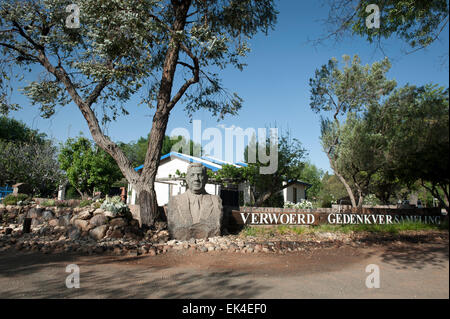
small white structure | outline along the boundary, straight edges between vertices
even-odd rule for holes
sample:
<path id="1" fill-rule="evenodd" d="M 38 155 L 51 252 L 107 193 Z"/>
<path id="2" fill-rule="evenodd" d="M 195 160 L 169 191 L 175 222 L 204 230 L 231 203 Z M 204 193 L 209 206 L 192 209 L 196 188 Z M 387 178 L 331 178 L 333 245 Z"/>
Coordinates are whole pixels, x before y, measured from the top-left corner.
<path id="1" fill-rule="evenodd" d="M 239 162 L 237 163 L 231 163 L 208 156 L 196 157 L 176 152 L 171 152 L 161 157 L 156 177 L 155 188 L 158 205 L 162 206 L 166 205 L 171 197 L 185 192 L 186 188 L 184 184 L 181 180 L 169 180 L 177 177 L 177 172 L 186 174 L 189 163 L 202 163 L 208 169 L 214 172 L 219 170 L 226 164 L 238 167 L 246 166 L 247 164 Z M 206 184 L 205 189 L 209 194 L 216 195 L 223 197 L 226 196 L 230 197 L 230 193 L 236 192 L 235 196 L 231 196 L 239 201 L 239 196 L 238 192 L 243 192 L 243 197 L 244 203 L 250 202 L 250 187 L 247 183 L 243 183 L 234 189 L 224 189 L 221 185 L 213 184 Z M 306 198 L 306 191 L 311 185 L 300 181 L 295 184 L 288 187 L 282 190 L 285 203 L 287 201 L 296 203 Z M 129 183 L 128 190 L 127 204 L 137 204 L 137 199 L 136 192 Z M 142 170 L 143 165 L 135 168 L 136 172 Z M 236 203 L 232 206 L 237 206 L 240 204 Z M 224 202 L 224 205 L 228 204 Z"/>

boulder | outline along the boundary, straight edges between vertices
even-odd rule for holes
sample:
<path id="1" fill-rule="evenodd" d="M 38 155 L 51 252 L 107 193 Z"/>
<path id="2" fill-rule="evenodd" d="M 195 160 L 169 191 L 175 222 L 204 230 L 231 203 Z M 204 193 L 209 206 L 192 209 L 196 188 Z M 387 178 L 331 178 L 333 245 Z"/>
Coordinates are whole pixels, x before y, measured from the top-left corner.
<path id="1" fill-rule="evenodd" d="M 105 235 L 108 228 L 108 226 L 106 225 L 102 225 L 90 230 L 89 235 L 93 238 L 97 240 L 98 240 L 102 239 Z"/>
<path id="2" fill-rule="evenodd" d="M 50 226 L 55 227 L 59 225 L 59 220 L 57 219 L 51 219 L 48 223 Z"/>
<path id="3" fill-rule="evenodd" d="M 123 236 L 123 234 L 121 230 L 120 229 L 116 229 L 114 230 L 113 230 L 109 237 L 112 238 L 119 239 L 117 238 L 122 238 Z"/>
<path id="4" fill-rule="evenodd" d="M 72 228 L 68 231 L 67 236 L 72 240 L 77 240 L 79 239 L 81 234 L 79 228 L 78 230 L 75 226 L 74 228 Z"/>
<path id="5" fill-rule="evenodd" d="M 106 216 L 102 214 L 96 214 L 98 215 L 93 215 L 95 216 L 91 218 L 89 222 L 91 226 L 92 225 L 95 226 L 95 227 L 107 224 L 108 220 Z"/>
<path id="6" fill-rule="evenodd" d="M 28 212 L 27 217 L 30 218 L 36 219 L 37 218 L 41 218 L 42 216 L 42 208 L 40 208 L 32 207 Z"/>
<path id="7" fill-rule="evenodd" d="M 117 212 L 105 211 L 104 210 L 104 215 L 110 218 L 114 218 L 118 216 L 119 214 Z"/>
<path id="8" fill-rule="evenodd" d="M 46 221 L 48 221 L 54 218 L 55 217 L 52 211 L 47 210 L 42 213 L 42 218 Z"/>
<path id="9" fill-rule="evenodd" d="M 78 219 L 87 220 L 91 218 L 91 216 L 92 216 L 90 211 L 89 210 L 85 210 L 81 212 L 77 215 L 77 217 Z"/>
<path id="10" fill-rule="evenodd" d="M 87 231 L 93 227 L 89 227 L 89 221 L 80 219 L 75 219 L 74 223 L 72 224 L 78 228 L 83 231 Z"/>
<path id="11" fill-rule="evenodd" d="M 98 208 L 92 213 L 95 215 L 100 214 L 104 214 L 105 211 L 103 209 L 99 208 Z"/>
<path id="12" fill-rule="evenodd" d="M 59 225 L 62 226 L 68 226 L 70 223 L 70 215 L 61 215 L 63 216 L 59 216 L 58 221 L 59 219 Z"/>
<path id="13" fill-rule="evenodd" d="M 126 226 L 126 221 L 122 218 L 118 217 L 120 218 L 115 218 L 110 221 L 109 224 L 113 227 L 115 226 L 122 227 Z"/>

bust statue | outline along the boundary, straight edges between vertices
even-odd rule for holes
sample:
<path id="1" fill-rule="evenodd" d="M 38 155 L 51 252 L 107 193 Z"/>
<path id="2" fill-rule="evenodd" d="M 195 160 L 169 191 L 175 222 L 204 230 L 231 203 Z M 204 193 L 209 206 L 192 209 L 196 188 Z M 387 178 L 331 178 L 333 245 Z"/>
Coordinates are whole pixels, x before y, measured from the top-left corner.
<path id="1" fill-rule="evenodd" d="M 208 194 L 205 190 L 205 186 L 207 179 L 206 167 L 199 163 L 193 163 L 188 166 L 186 175 L 187 191 L 184 193 L 170 198 L 167 211 L 167 217 L 169 232 L 172 238 L 182 240 L 187 240 L 193 238 L 207 238 L 220 235 L 222 221 L 223 215 L 222 202 L 219 196 Z"/>

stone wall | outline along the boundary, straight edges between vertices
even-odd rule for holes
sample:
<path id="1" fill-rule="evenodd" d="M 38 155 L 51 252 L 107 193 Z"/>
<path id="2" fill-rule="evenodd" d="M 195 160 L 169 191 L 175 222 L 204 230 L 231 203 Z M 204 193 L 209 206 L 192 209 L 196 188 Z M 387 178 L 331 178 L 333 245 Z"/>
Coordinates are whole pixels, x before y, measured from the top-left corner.
<path id="1" fill-rule="evenodd" d="M 128 238 L 137 239 L 145 235 L 144 231 L 140 229 L 138 221 L 129 213 L 115 213 L 91 206 L 83 207 L 43 207 L 37 204 L 23 206 L 7 205 L 7 206 L 0 204 L 0 223 L 4 229 L 11 228 L 15 231 L 23 231 L 21 226 L 26 218 L 31 219 L 31 223 L 32 231 L 37 231 L 43 234 L 47 232 L 59 232 L 72 239 L 87 237 L 97 240 L 104 238 Z"/>

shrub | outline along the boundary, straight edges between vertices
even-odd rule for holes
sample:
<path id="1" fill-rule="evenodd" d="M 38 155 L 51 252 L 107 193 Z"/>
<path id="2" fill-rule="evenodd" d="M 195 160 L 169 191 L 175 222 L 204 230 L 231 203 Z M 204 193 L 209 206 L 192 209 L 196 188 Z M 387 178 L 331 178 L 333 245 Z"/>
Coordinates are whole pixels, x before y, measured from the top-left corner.
<path id="1" fill-rule="evenodd" d="M 10 194 L 3 198 L 2 203 L 5 205 L 16 205 L 20 202 L 23 202 L 28 199 L 28 195 L 24 194 L 18 194 L 16 195 Z"/>
<path id="2" fill-rule="evenodd" d="M 67 202 L 63 200 L 58 200 L 56 201 L 55 202 L 55 206 L 60 207 L 68 207 L 70 206 L 69 202 Z"/>
<path id="3" fill-rule="evenodd" d="M 110 211 L 114 213 L 121 214 L 128 213 L 129 209 L 127 205 L 121 201 L 121 197 L 120 196 L 108 197 L 108 195 L 101 205 L 100 208 L 106 211 Z"/>
<path id="4" fill-rule="evenodd" d="M 46 207 L 51 207 L 56 206 L 55 200 L 51 199 L 47 199 L 40 204 L 40 205 Z"/>
<path id="5" fill-rule="evenodd" d="M 90 200 L 81 200 L 80 204 L 79 202 L 79 207 L 84 207 L 88 206 L 92 204 L 92 201 Z"/>
<path id="6" fill-rule="evenodd" d="M 284 208 L 288 208 L 303 209 L 313 209 L 313 205 L 312 202 L 302 199 L 301 202 L 297 203 L 294 204 L 294 203 L 288 201 L 285 203 L 284 204 Z"/>

